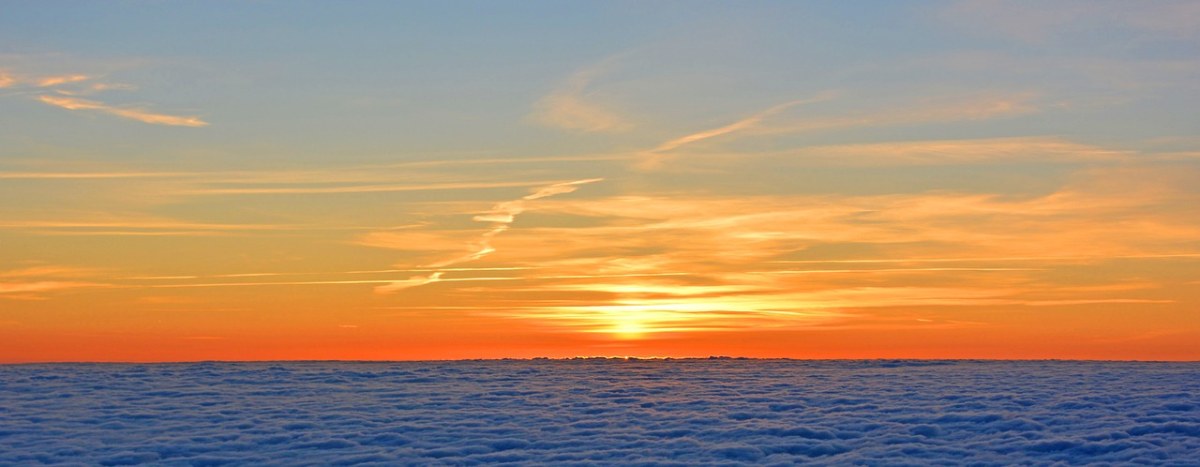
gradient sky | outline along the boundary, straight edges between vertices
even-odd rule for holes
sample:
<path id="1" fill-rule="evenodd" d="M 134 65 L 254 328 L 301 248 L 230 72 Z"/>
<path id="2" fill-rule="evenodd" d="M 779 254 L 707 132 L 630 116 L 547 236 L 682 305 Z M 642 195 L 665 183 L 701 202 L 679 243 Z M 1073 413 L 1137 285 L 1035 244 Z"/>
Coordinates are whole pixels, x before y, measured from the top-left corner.
<path id="1" fill-rule="evenodd" d="M 1200 2 L 309 2 L 7 2 L 0 6 L 0 361 L 267 359 L 434 359 L 596 355 L 836 358 L 1025 358 L 1200 359 L 1200 16 Z"/>

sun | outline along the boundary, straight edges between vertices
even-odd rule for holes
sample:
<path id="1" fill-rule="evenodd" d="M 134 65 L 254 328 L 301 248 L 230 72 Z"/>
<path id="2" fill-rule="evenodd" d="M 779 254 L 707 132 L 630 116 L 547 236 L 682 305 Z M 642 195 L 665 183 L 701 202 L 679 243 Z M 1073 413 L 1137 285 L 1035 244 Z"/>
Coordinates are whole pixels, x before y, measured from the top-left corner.
<path id="1" fill-rule="evenodd" d="M 615 313 L 611 317 L 611 327 L 606 331 L 616 338 L 622 340 L 635 340 L 643 338 L 650 330 L 645 321 L 636 310 L 631 312 Z"/>

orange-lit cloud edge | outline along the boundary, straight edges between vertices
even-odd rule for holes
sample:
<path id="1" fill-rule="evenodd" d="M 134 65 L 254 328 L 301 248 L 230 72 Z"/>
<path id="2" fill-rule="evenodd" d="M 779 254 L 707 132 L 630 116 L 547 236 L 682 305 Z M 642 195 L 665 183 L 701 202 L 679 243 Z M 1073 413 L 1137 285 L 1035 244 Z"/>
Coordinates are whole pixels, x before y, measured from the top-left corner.
<path id="1" fill-rule="evenodd" d="M 1194 197 L 1185 189 L 1196 174 L 1165 173 L 1153 168 L 1118 166 L 1088 170 L 1054 193 L 1025 197 L 946 192 L 885 195 L 779 195 L 733 196 L 656 193 L 571 197 L 576 191 L 607 182 L 599 178 L 557 182 L 414 184 L 412 191 L 529 187 L 529 194 L 466 215 L 483 229 L 420 224 L 384 229 L 347 227 L 353 244 L 405 253 L 412 259 L 394 269 L 326 272 L 264 272 L 150 277 L 45 265 L 0 272 L 0 296 L 11 302 L 43 302 L 60 293 L 87 292 L 128 293 L 141 305 L 185 311 L 204 300 L 155 295 L 156 291 L 241 289 L 313 291 L 325 288 L 370 296 L 366 314 L 330 329 L 280 328 L 280 337 L 177 330 L 176 335 L 77 333 L 62 342 L 9 333 L 6 345 L 38 349 L 40 358 L 5 357 L 11 362 L 79 359 L 76 345 L 98 349 L 90 359 L 123 361 L 329 359 L 369 360 L 482 358 L 597 355 L 828 358 L 1052 358 L 1194 360 L 1194 329 L 1125 331 L 1130 322 L 1069 335 L 1045 334 L 1022 320 L 1042 320 L 1052 329 L 1056 318 L 1081 323 L 1101 317 L 1117 322 L 1130 310 L 1171 310 L 1193 299 L 1186 286 L 1153 279 L 1069 282 L 1051 279 L 1065 266 L 1102 271 L 1115 264 L 1200 261 L 1200 252 L 1162 249 L 1161 245 L 1187 245 L 1200 234 L 1195 222 L 1184 214 Z M 982 164 L 1024 155 L 1106 161 L 1131 155 L 1058 140 L 1039 138 L 864 145 L 800 150 L 823 155 L 854 154 L 856 163 L 925 164 L 941 156 Z M 137 218 L 78 221 L 5 222 L 3 228 L 45 235 L 85 236 L 244 236 L 327 229 L 320 225 L 219 224 Z M 304 174 L 282 175 L 283 188 L 197 188 L 188 174 L 26 173 L 28 179 L 178 178 L 179 196 L 266 196 L 289 193 L 330 194 L 376 191 L 376 180 L 352 170 L 341 187 L 305 187 Z M 648 166 L 644 158 L 754 127 L 761 115 L 666 142 L 647 153 L 602 158 L 653 172 L 672 169 L 661 160 Z M 854 245 L 871 253 L 812 259 L 804 251 L 823 244 Z M 513 228 L 517 216 L 528 211 L 556 221 Z M 403 325 L 425 323 L 420 333 L 404 333 Z M 418 301 L 409 307 L 379 300 L 391 298 Z M 397 318 L 381 334 L 379 318 Z M 811 157 L 807 164 L 829 164 L 822 157 Z M 1118 181 L 1124 190 L 1114 194 L 1107 188 Z M 240 310 L 200 307 L 218 313 Z M 1186 309 L 1176 318 L 1188 324 Z"/>

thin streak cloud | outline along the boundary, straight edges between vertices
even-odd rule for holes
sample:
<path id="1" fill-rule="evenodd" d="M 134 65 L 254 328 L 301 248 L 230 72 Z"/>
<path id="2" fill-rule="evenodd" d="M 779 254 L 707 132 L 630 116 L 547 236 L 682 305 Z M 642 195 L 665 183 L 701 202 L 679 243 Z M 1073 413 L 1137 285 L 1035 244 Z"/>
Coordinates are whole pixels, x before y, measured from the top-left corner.
<path id="1" fill-rule="evenodd" d="M 131 220 L 107 221 L 32 221 L 0 222 L 0 229 L 22 229 L 33 228 L 56 229 L 92 229 L 96 228 L 141 229 L 152 230 L 156 229 L 175 230 L 183 229 L 192 230 L 207 230 L 216 231 L 239 230 L 293 230 L 299 226 L 287 225 L 261 224 L 226 224 L 186 222 L 155 220 Z"/>
<path id="2" fill-rule="evenodd" d="M 858 273 L 867 274 L 890 273 L 927 272 L 1002 272 L 1025 271 L 1043 271 L 1046 269 L 1038 268 L 886 268 L 884 269 L 827 269 L 805 270 L 788 270 L 758 271 L 748 272 L 751 274 L 851 274 Z"/>
<path id="3" fill-rule="evenodd" d="M 784 121 L 771 125 L 763 124 L 747 131 L 762 135 L 802 133 L 857 128 L 908 126 L 950 122 L 977 121 L 1018 116 L 1035 113 L 1042 109 L 1035 102 L 1035 95 L 1031 93 L 1001 95 L 985 94 L 965 97 L 925 100 L 893 105 L 889 107 L 865 109 L 836 116 L 823 116 Z"/>
<path id="4" fill-rule="evenodd" d="M 787 102 L 774 106 L 748 117 L 724 126 L 694 133 L 664 142 L 650 151 L 654 153 L 668 152 L 684 146 L 704 140 L 745 130 L 754 127 L 767 118 L 795 106 L 825 100 L 830 97 L 818 97 L 818 98 L 798 100 Z"/>
<path id="5" fill-rule="evenodd" d="M 489 212 L 475 216 L 473 220 L 492 224 L 490 229 L 479 237 L 481 238 L 473 244 L 473 251 L 465 255 L 431 264 L 429 267 L 440 270 L 427 276 L 415 276 L 404 281 L 398 281 L 390 285 L 375 288 L 376 293 L 384 294 L 437 281 L 442 276 L 441 268 L 477 260 L 495 251 L 491 243 L 492 238 L 507 230 L 516 217 L 525 211 L 527 202 L 561 194 L 574 192 L 582 185 L 598 182 L 604 180 L 600 178 L 592 178 L 552 184 L 539 188 L 533 193 L 516 200 L 496 204 Z"/>
<path id="6" fill-rule="evenodd" d="M 487 158 L 473 159 L 438 160 L 430 160 L 394 163 L 372 167 L 402 168 L 445 166 L 470 165 L 515 164 L 535 164 L 549 162 L 583 162 L 628 160 L 636 156 L 629 154 L 591 154 L 587 155 L 532 157 Z"/>
<path id="7" fill-rule="evenodd" d="M 383 279 L 379 280 L 340 280 L 318 281 L 291 281 L 269 282 L 231 282 L 209 283 L 132 285 L 128 287 L 161 288 L 194 288 L 227 287 L 279 286 L 300 285 L 344 285 L 367 284 L 381 284 L 378 288 L 392 287 L 396 283 L 405 284 L 419 282 L 414 277 L 407 280 L 399 281 Z M 518 280 L 521 278 L 507 277 L 481 277 L 440 279 L 440 272 L 422 279 L 426 283 L 441 282 L 505 281 Z M 397 290 L 412 287 L 417 285 L 408 285 Z M 436 274 L 438 278 L 430 280 Z"/>
<path id="8" fill-rule="evenodd" d="M 46 104 L 69 110 L 90 110 L 151 124 L 172 126 L 199 127 L 206 127 L 209 123 L 195 116 L 180 116 L 157 113 L 142 109 L 134 108 L 115 107 L 96 101 L 67 97 L 40 95 L 37 99 Z"/>
<path id="9" fill-rule="evenodd" d="M 773 106 L 748 117 L 720 127 L 694 133 L 663 142 L 656 147 L 644 153 L 637 166 L 641 169 L 654 169 L 660 167 L 667 156 L 664 154 L 685 146 L 708 139 L 744 131 L 759 125 L 764 120 L 774 115 L 796 106 L 827 100 L 833 97 L 832 94 L 824 94 L 813 98 L 807 99 L 794 100 Z"/>
<path id="10" fill-rule="evenodd" d="M 9 295 L 30 294 L 71 289 L 103 287 L 108 285 L 102 284 L 86 282 L 42 281 L 35 281 L 33 282 L 0 282 L 0 296 Z"/>
<path id="11" fill-rule="evenodd" d="M 11 270 L 0 270 L 0 298 L 19 300 L 44 300 L 47 293 L 90 288 L 105 288 L 111 285 L 94 281 L 94 277 L 103 271 L 95 269 L 52 265 L 40 265 Z"/>
<path id="12" fill-rule="evenodd" d="M 1059 138 L 1041 137 L 1016 137 L 955 140 L 903 141 L 897 142 L 806 147 L 774 154 L 799 164 L 810 163 L 817 165 L 858 166 L 925 165 L 953 165 L 978 163 L 1046 161 L 1126 161 L 1134 157 L 1143 157 L 1131 151 L 1123 151 L 1076 143 Z"/>
<path id="13" fill-rule="evenodd" d="M 531 181 L 527 182 L 496 182 L 450 183 L 407 185 L 368 185 L 325 187 L 291 187 L 269 188 L 212 188 L 187 191 L 184 194 L 205 195 L 260 195 L 283 194 L 333 194 L 420 191 L 501 188 L 534 186 L 549 183 L 544 181 Z"/>
<path id="14" fill-rule="evenodd" d="M 41 78 L 36 81 L 36 86 L 41 87 L 52 87 L 64 84 L 80 82 L 89 80 L 91 77 L 81 74 L 73 74 L 69 75 L 50 76 Z"/>
<path id="15" fill-rule="evenodd" d="M 974 257 L 952 258 L 898 258 L 864 259 L 799 260 L 783 260 L 769 261 L 773 263 L 796 264 L 830 264 L 853 263 L 910 263 L 933 262 L 965 262 L 1050 261 L 1064 260 L 1081 261 L 1116 259 L 1130 259 L 1187 258 L 1200 257 L 1200 253 L 1174 253 L 1169 254 L 1118 255 L 1098 256 L 1038 256 L 1016 257 Z"/>
<path id="16" fill-rule="evenodd" d="M 0 179 L 98 179 L 141 178 L 168 178 L 189 176 L 194 174 L 175 172 L 0 172 Z"/>
<path id="17" fill-rule="evenodd" d="M 403 272 L 484 272 L 528 270 L 534 268 L 524 267 L 483 267 L 481 268 L 453 268 L 431 269 L 421 268 L 343 271 L 331 272 L 276 272 L 242 273 L 203 275 L 150 276 L 136 276 L 123 278 L 127 280 L 177 280 L 211 278 L 263 277 L 296 276 L 336 275 L 351 274 L 379 274 Z M 4 277 L 1 272 L 0 277 Z"/>
<path id="18" fill-rule="evenodd" d="M 440 281 L 444 272 L 435 272 L 425 276 L 413 276 L 407 280 L 395 281 L 387 283 L 376 287 L 375 292 L 381 294 L 387 294 Z"/>

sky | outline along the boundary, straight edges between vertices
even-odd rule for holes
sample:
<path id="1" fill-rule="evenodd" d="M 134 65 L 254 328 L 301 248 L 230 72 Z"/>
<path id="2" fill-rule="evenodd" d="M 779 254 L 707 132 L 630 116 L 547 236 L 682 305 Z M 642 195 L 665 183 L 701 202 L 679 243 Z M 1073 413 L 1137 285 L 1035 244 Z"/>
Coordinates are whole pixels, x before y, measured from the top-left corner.
<path id="1" fill-rule="evenodd" d="M 381 360 L 598 356 L 732 356 L 805 358 L 1200 359 L 1200 51 L 1200 3 L 1183 1 L 749 2 L 186 2 L 6 2 L 0 5 L 0 362 L 340 359 Z"/>

